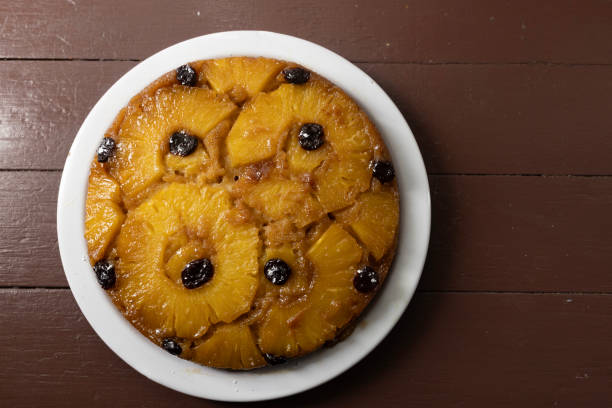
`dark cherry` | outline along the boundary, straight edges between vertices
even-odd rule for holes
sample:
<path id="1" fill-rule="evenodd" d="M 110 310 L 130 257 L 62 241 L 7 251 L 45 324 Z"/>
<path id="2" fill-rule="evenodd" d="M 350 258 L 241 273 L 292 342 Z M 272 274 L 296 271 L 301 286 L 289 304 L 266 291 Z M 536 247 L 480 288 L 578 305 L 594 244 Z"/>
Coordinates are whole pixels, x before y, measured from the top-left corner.
<path id="1" fill-rule="evenodd" d="M 358 270 L 353 280 L 354 287 L 360 292 L 365 293 L 371 292 L 377 287 L 379 283 L 379 279 L 378 274 L 374 269 L 368 266 L 364 266 Z"/>
<path id="2" fill-rule="evenodd" d="M 93 268 L 97 279 L 102 288 L 106 290 L 111 288 L 115 285 L 116 279 L 115 268 L 113 263 L 107 260 L 101 260 L 96 262 Z"/>
<path id="3" fill-rule="evenodd" d="M 378 179 L 382 183 L 388 182 L 394 179 L 395 174 L 393 166 L 392 166 L 391 162 L 385 161 L 375 161 L 372 166 L 373 176 Z"/>
<path id="4" fill-rule="evenodd" d="M 316 123 L 305 123 L 300 129 L 298 136 L 298 140 L 301 147 L 306 150 L 310 151 L 315 150 L 319 148 L 324 144 L 325 140 L 323 127 Z"/>
<path id="5" fill-rule="evenodd" d="M 191 66 L 187 65 L 183 65 L 176 69 L 176 77 L 180 84 L 187 86 L 194 86 L 197 82 L 197 75 L 195 71 Z"/>
<path id="6" fill-rule="evenodd" d="M 198 143 L 198 139 L 196 137 L 189 134 L 186 131 L 182 130 L 172 134 L 169 141 L 170 152 L 175 155 L 184 157 L 194 152 L 197 147 Z"/>
<path id="7" fill-rule="evenodd" d="M 109 137 L 104 137 L 97 150 L 97 157 L 98 161 L 103 163 L 108 161 L 108 160 L 113 154 L 115 150 L 116 146 L 114 139 Z"/>
<path id="8" fill-rule="evenodd" d="M 267 353 L 264 353 L 264 358 L 268 364 L 273 365 L 277 365 L 282 364 L 287 362 L 287 358 L 283 357 L 284 356 L 279 356 Z"/>
<path id="9" fill-rule="evenodd" d="M 297 84 L 302 84 L 307 82 L 310 78 L 310 71 L 304 69 L 299 67 L 295 67 L 293 68 L 287 68 L 282 71 L 283 75 L 285 79 L 288 83 Z"/>
<path id="10" fill-rule="evenodd" d="M 271 282 L 276 285 L 281 285 L 287 282 L 291 274 L 291 269 L 289 265 L 281 259 L 277 258 L 274 258 L 267 261 L 264 267 L 264 273 L 267 279 Z"/>
<path id="11" fill-rule="evenodd" d="M 209 259 L 203 258 L 188 263 L 183 270 L 181 274 L 182 284 L 188 289 L 194 289 L 199 287 L 211 280 L 214 274 L 214 267 Z"/>
<path id="12" fill-rule="evenodd" d="M 162 348 L 171 354 L 176 355 L 180 355 L 182 352 L 182 347 L 175 340 L 168 338 L 163 339 L 163 340 L 161 344 Z"/>

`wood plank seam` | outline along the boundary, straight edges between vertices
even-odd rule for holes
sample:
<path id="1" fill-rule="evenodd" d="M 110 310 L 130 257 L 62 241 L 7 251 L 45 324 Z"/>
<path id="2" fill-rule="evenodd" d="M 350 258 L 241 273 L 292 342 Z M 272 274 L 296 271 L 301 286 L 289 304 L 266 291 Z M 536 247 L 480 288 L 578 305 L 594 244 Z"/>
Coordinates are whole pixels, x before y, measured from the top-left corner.
<path id="1" fill-rule="evenodd" d="M 368 64 L 391 65 L 415 65 L 436 66 L 453 65 L 502 66 L 507 65 L 532 66 L 536 65 L 570 67 L 603 67 L 612 66 L 612 63 L 573 63 L 557 61 L 546 61 L 542 60 L 526 61 L 487 62 L 471 61 L 420 61 L 416 60 L 410 61 L 390 61 L 368 60 L 349 60 L 355 64 Z M 0 62 L 23 61 L 38 62 L 48 61 L 55 62 L 142 62 L 142 59 L 132 58 L 63 58 L 41 57 L 0 57 Z"/>
<path id="2" fill-rule="evenodd" d="M 480 294 L 503 295 L 577 295 L 583 295 L 606 296 L 612 295 L 612 292 L 598 291 L 523 291 L 511 290 L 507 291 L 499 290 L 431 290 L 429 289 L 425 290 L 417 289 L 415 293 L 424 294 Z M 67 286 L 6 286 L 0 285 L 0 292 L 3 291 L 21 290 L 26 291 L 38 290 L 43 291 L 67 291 L 71 288 Z"/>

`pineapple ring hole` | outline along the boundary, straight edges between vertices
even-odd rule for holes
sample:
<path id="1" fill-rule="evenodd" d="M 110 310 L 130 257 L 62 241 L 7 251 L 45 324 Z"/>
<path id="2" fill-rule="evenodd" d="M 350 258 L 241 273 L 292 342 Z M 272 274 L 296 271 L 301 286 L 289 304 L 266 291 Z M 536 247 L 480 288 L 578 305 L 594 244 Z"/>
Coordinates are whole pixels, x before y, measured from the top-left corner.
<path id="1" fill-rule="evenodd" d="M 164 271 L 166 276 L 173 282 L 183 288 L 182 277 L 182 271 L 189 262 L 204 258 L 210 259 L 214 266 L 216 259 L 216 254 L 212 245 L 205 239 L 193 238 L 189 238 L 185 231 L 169 237 L 164 255 Z"/>

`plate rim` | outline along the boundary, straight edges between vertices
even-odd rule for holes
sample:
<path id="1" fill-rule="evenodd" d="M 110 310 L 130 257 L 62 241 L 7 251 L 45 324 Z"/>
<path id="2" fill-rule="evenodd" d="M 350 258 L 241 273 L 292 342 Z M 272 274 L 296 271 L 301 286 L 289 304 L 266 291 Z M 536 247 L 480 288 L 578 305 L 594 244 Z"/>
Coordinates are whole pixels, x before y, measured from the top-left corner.
<path id="1" fill-rule="evenodd" d="M 58 244 L 63 267 L 72 293 L 81 311 L 98 336 L 110 349 L 135 370 L 161 385 L 192 396 L 227 402 L 261 401 L 289 396 L 311 389 L 334 378 L 359 362 L 375 348 L 395 326 L 413 297 L 426 259 L 431 229 L 431 203 L 428 179 L 423 159 L 411 129 L 395 104 L 379 85 L 356 65 L 324 47 L 296 37 L 267 31 L 241 30 L 221 32 L 195 37 L 167 47 L 131 68 L 105 92 L 87 115 L 75 137 L 67 157 L 60 183 L 57 206 L 57 224 Z M 392 155 L 397 174 L 401 213 L 398 247 L 392 269 L 382 289 L 364 312 L 353 334 L 339 344 L 281 366 L 245 372 L 234 372 L 209 368 L 171 356 L 155 345 L 133 327 L 114 306 L 105 292 L 99 289 L 88 262 L 86 244 L 83 236 L 84 210 L 89 164 L 98 144 L 91 141 L 100 139 L 120 109 L 126 105 L 130 98 L 158 77 L 180 65 L 191 61 L 240 55 L 245 56 L 261 56 L 296 62 L 320 74 L 341 88 L 357 102 L 375 124 Z M 275 389 L 267 388 L 270 381 L 274 382 Z M 358 82 L 359 87 L 345 85 Z"/>

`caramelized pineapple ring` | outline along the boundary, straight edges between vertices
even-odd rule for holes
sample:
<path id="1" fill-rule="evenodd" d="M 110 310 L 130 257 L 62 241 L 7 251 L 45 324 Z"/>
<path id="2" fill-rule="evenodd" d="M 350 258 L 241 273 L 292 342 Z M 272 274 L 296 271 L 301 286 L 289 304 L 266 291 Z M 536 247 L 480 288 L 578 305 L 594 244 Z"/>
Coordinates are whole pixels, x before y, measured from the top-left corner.
<path id="1" fill-rule="evenodd" d="M 102 163 L 95 161 L 92 164 L 89 181 L 86 204 L 85 237 L 87 242 L 90 261 L 92 264 L 103 258 L 110 244 L 117 234 L 124 220 L 125 215 L 121 207 L 121 194 L 119 184 L 111 177 L 107 173 Z"/>
<path id="2" fill-rule="evenodd" d="M 139 194 L 161 178 L 165 171 L 164 154 L 168 152 L 168 141 L 173 132 L 184 130 L 197 137 L 202 138 L 218 124 L 232 114 L 237 107 L 226 97 L 208 89 L 176 86 L 160 88 L 152 97 L 144 98 L 141 105 L 130 106 L 121 125 L 118 135 L 116 156 L 110 167 L 111 174 L 120 183 L 126 205 L 130 208 L 138 204 L 141 198 Z M 208 158 L 206 152 L 195 155 L 205 163 Z M 172 167 L 177 167 L 176 161 L 166 159 L 166 164 Z M 188 172 L 193 164 L 181 166 Z"/>
<path id="3" fill-rule="evenodd" d="M 352 153 L 372 153 L 372 136 L 376 134 L 374 127 L 357 106 L 347 95 L 326 81 L 319 78 L 312 78 L 308 83 L 301 85 L 284 84 L 271 93 L 260 93 L 251 102 L 244 106 L 227 138 L 227 148 L 232 167 L 236 167 L 272 158 L 282 147 L 289 127 L 293 124 L 317 123 L 324 128 L 325 138 L 340 157 Z"/>
<path id="4" fill-rule="evenodd" d="M 369 189 L 372 176 L 369 163 L 373 156 L 376 131 L 371 123 L 355 103 L 344 93 L 323 79 L 316 77 L 304 85 L 283 84 L 273 92 L 259 94 L 243 108 L 227 138 L 227 148 L 231 166 L 237 167 L 272 158 L 286 146 L 289 169 L 295 174 L 314 173 L 318 190 L 316 196 L 325 212 L 331 212 L 348 206 L 354 203 L 356 195 Z M 323 127 L 325 143 L 315 150 L 308 151 L 299 146 L 297 139 L 297 130 L 306 123 L 315 123 Z"/>
<path id="5" fill-rule="evenodd" d="M 243 102 L 246 98 L 250 98 L 262 91 L 277 73 L 280 71 L 284 64 L 279 61 L 265 58 L 231 57 L 220 59 L 210 60 L 203 63 L 200 77 L 207 80 L 211 87 L 218 93 L 227 93 L 234 102 L 239 103 Z"/>
<path id="6" fill-rule="evenodd" d="M 307 257 L 315 267 L 315 274 L 311 290 L 303 299 L 287 306 L 278 304 L 272 305 L 258 332 L 260 349 L 265 353 L 281 356 L 292 357 L 308 353 L 322 346 L 325 342 L 334 338 L 338 331 L 365 307 L 370 297 L 361 295 L 354 289 L 352 281 L 356 270 L 362 259 L 362 249 L 354 238 L 337 223 L 332 223 L 307 253 Z"/>
<path id="7" fill-rule="evenodd" d="M 358 217 L 349 225 L 358 238 L 370 251 L 376 260 L 380 260 L 392 245 L 395 237 L 399 219 L 399 208 L 397 199 L 394 193 L 388 190 L 377 192 L 368 192 L 361 195 L 355 209 Z"/>
<path id="8" fill-rule="evenodd" d="M 202 336 L 212 324 L 219 322 L 231 322 L 249 310 L 257 289 L 259 242 L 258 232 L 255 227 L 245 223 L 237 224 L 232 221 L 233 210 L 227 190 L 217 187 L 200 188 L 191 184 L 172 184 L 166 186 L 129 213 L 117 240 L 118 261 L 116 294 L 133 322 L 155 332 L 156 337 L 174 336 L 191 339 Z M 177 276 L 178 263 L 188 262 L 203 255 L 209 256 L 214 266 L 214 275 L 211 281 L 196 289 L 188 289 L 183 286 Z M 172 257 L 166 259 L 167 247 L 182 248 Z M 210 247 L 193 245 L 198 240 L 209 242 Z M 190 235 L 196 238 L 189 240 Z"/>
<path id="9" fill-rule="evenodd" d="M 219 368 L 238 369 L 249 369 L 264 366 L 266 362 L 256 344 L 253 334 L 247 325 L 239 323 L 232 323 L 226 325 L 220 326 L 214 330 L 213 334 L 194 348 L 191 357 L 192 360 L 205 365 Z"/>

